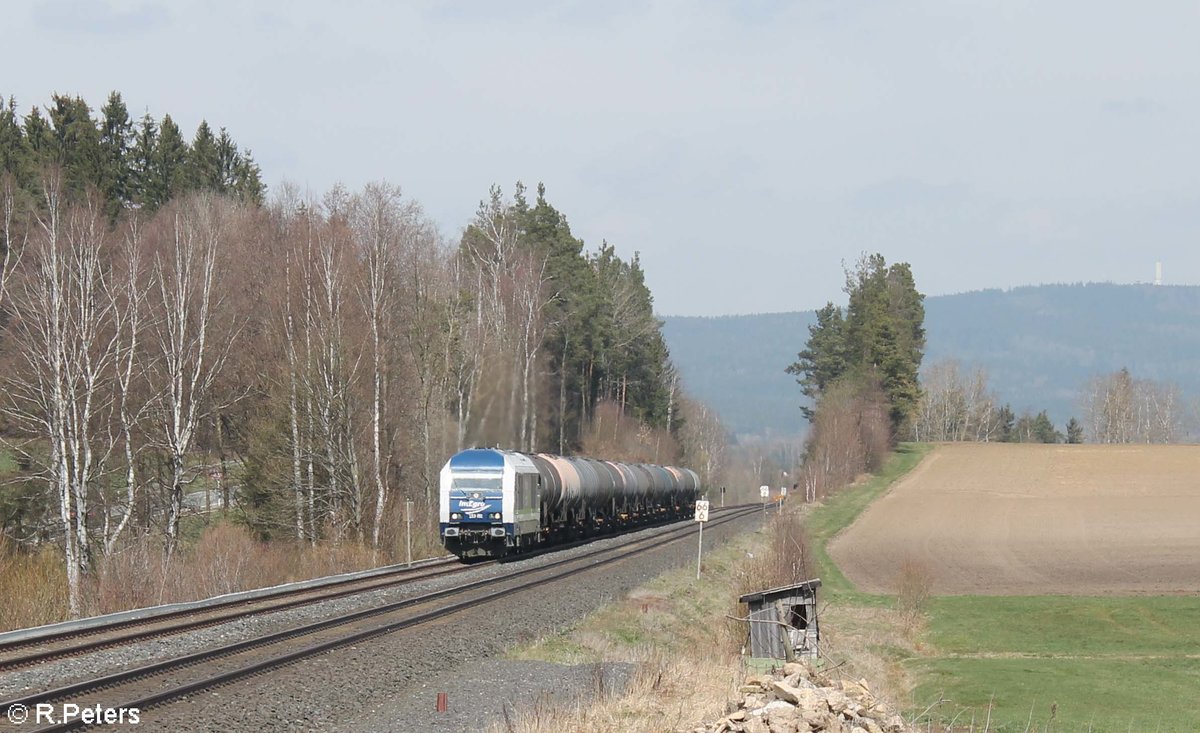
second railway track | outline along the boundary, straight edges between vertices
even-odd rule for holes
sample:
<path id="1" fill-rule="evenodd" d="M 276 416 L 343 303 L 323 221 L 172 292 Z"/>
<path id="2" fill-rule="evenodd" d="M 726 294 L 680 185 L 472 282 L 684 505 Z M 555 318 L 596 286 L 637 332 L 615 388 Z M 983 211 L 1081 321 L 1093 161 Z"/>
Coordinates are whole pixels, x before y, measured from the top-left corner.
<path id="1" fill-rule="evenodd" d="M 541 566 L 474 581 L 235 643 L 0 702 L 0 716 L 15 706 L 33 707 L 39 704 L 70 702 L 86 708 L 100 703 L 95 696 L 102 691 L 110 700 L 117 695 L 124 701 L 118 707 L 145 709 L 222 685 L 340 647 L 437 620 L 467 608 L 481 605 L 508 594 L 526 590 L 631 557 L 693 535 L 695 528 L 690 522 L 625 545 L 594 550 Z M 709 524 L 716 526 L 759 511 L 755 508 L 730 510 Z M 70 730 L 81 725 L 77 722 L 40 729 L 44 731 Z M 448 604 L 443 601 L 460 595 Z"/>

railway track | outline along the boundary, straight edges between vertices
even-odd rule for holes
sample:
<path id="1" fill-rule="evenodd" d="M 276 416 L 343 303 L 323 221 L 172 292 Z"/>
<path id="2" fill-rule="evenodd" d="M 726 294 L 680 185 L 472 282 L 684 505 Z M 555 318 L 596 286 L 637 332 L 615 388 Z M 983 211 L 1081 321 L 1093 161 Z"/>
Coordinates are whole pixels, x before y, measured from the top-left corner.
<path id="1" fill-rule="evenodd" d="M 461 572 L 487 563 L 464 566 L 456 558 L 446 557 L 411 567 L 395 566 L 369 576 L 340 579 L 314 586 L 286 587 L 251 598 L 240 597 L 138 618 L 131 618 L 89 628 L 77 628 L 0 644 L 0 672 L 163 636 L 186 632 L 252 616 L 276 612 L 324 601 L 391 587 L 418 580 Z"/>
<path id="2" fill-rule="evenodd" d="M 529 569 L 516 568 L 511 572 L 470 582 L 243 641 L 0 702 L 0 725 L 14 710 L 27 711 L 48 703 L 77 705 L 79 709 L 102 708 L 144 710 L 335 649 L 442 619 L 466 608 L 477 607 L 513 593 L 531 589 L 614 563 L 693 536 L 696 530 L 690 522 L 618 547 L 601 548 Z M 728 509 L 708 523 L 714 527 L 760 511 L 758 507 Z M 38 729 L 42 733 L 70 730 L 85 726 L 81 720 L 73 720 Z M 109 700 L 124 700 L 116 706 L 97 699 L 100 692 Z"/>

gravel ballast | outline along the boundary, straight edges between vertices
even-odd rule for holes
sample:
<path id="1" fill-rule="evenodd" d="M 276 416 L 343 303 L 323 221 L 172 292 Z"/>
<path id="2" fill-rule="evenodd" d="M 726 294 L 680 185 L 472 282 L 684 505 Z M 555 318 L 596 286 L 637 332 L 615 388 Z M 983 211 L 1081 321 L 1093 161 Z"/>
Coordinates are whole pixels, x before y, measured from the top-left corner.
<path id="1" fill-rule="evenodd" d="M 678 542 L 546 586 L 512 593 L 509 598 L 460 612 L 442 620 L 338 650 L 143 713 L 138 730 L 369 731 L 481 730 L 501 718 L 506 705 L 516 711 L 537 703 L 564 702 L 595 693 L 598 672 L 589 666 L 578 668 L 497 658 L 507 649 L 569 628 L 586 615 L 669 569 L 695 562 L 695 534 Z M 386 600 L 392 601 L 508 571 L 517 566 L 533 568 L 592 550 L 662 533 L 663 528 L 653 528 L 509 564 L 477 568 L 451 577 L 418 581 L 399 588 L 329 601 L 264 617 L 246 618 L 224 625 L 10 673 L 0 680 L 0 699 L 108 669 L 124 668 L 332 616 Z M 737 533 L 761 526 L 762 516 L 754 513 L 724 525 L 705 528 L 705 548 L 715 547 Z M 606 681 L 621 685 L 628 670 L 617 667 L 603 669 Z M 436 692 L 448 693 L 450 712 L 435 713 Z"/>

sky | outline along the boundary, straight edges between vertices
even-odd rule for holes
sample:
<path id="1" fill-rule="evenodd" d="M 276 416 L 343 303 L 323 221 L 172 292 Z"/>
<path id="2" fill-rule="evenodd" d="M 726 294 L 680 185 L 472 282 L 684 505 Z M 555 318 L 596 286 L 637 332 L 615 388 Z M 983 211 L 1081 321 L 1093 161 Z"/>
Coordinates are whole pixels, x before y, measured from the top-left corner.
<path id="1" fill-rule="evenodd" d="M 288 181 L 318 195 L 339 183 L 352 189 L 378 179 L 397 184 L 437 222 L 449 243 L 457 239 L 491 186 L 546 183 L 547 197 L 591 250 L 607 239 L 624 258 L 638 252 L 661 315 L 715 315 L 804 310 L 842 300 L 843 269 L 866 251 L 911 264 L 919 289 L 928 295 L 1054 282 L 1149 282 L 1160 260 L 1166 284 L 1200 284 L 1200 2 L 1076 0 L 1025 2 L 835 0 L 711 2 L 541 1 L 280 2 L 71 0 L 5 3 L 0 95 L 14 96 L 21 113 L 59 93 L 82 96 L 98 111 L 111 90 L 120 91 L 134 116 L 169 114 L 190 135 L 203 118 L 252 151 L 270 189 Z"/>

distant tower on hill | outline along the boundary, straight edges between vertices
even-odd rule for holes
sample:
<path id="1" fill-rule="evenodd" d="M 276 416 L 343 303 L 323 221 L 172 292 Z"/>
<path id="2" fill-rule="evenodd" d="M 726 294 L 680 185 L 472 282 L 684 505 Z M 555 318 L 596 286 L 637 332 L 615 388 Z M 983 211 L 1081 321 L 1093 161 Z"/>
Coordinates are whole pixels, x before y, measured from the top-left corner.
<path id="1" fill-rule="evenodd" d="M 1158 286 L 1162 286 L 1162 265 L 1161 261 L 1156 262 L 1155 271 L 1155 276 L 1154 285 Z"/>

